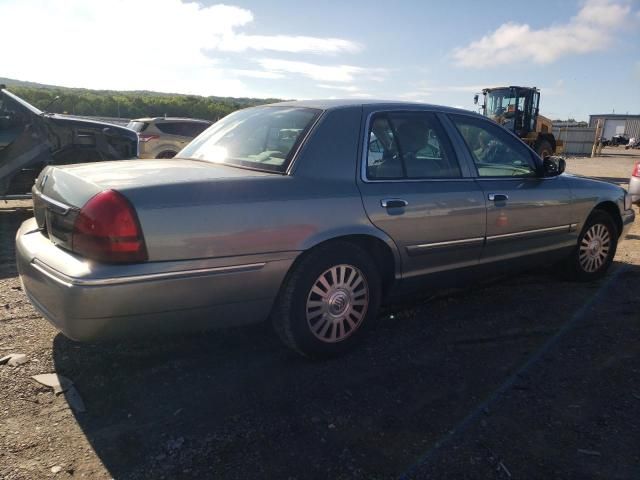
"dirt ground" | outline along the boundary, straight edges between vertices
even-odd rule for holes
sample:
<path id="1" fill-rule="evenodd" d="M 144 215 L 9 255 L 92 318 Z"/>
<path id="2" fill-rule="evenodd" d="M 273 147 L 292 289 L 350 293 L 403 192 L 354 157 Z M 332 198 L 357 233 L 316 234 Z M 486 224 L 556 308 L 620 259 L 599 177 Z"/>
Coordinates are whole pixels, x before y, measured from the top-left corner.
<path id="1" fill-rule="evenodd" d="M 258 325 L 196 336 L 110 344 L 77 344 L 63 337 L 34 311 L 21 290 L 13 259 L 13 239 L 19 223 L 31 215 L 26 201 L 0 204 L 0 354 L 25 353 L 29 362 L 15 367 L 0 364 L 0 479 L 82 478 L 151 479 L 190 478 L 337 478 L 574 478 L 629 479 L 640 477 L 640 221 L 619 247 L 614 266 L 605 280 L 590 284 L 568 283 L 546 270 L 507 278 L 459 292 L 389 308 L 359 350 L 342 358 L 324 362 L 308 362 L 283 348 L 267 326 Z M 637 154 L 609 148 L 600 159 L 568 159 L 568 170 L 625 184 Z M 67 398 L 32 380 L 32 375 L 55 372 L 72 379 L 87 408 L 83 414 L 70 409 Z"/>

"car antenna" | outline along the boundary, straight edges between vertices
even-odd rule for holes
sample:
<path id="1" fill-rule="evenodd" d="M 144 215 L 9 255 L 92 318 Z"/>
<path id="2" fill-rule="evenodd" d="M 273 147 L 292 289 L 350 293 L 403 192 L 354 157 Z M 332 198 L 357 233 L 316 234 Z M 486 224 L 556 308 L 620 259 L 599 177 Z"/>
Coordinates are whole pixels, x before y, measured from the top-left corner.
<path id="1" fill-rule="evenodd" d="M 59 95 L 56 95 L 46 106 L 43 110 L 43 113 L 48 113 L 48 111 L 49 107 L 61 98 Z"/>

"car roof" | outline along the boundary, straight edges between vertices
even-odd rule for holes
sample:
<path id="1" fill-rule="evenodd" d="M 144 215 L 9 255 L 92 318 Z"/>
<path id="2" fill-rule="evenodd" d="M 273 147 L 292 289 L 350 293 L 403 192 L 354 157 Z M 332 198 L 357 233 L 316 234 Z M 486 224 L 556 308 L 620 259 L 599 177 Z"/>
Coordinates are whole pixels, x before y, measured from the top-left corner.
<path id="1" fill-rule="evenodd" d="M 190 122 L 205 123 L 209 124 L 213 122 L 207 120 L 197 119 L 182 117 L 167 117 L 161 116 L 163 117 L 154 117 L 136 118 L 129 121 L 136 122 L 152 122 L 161 121 L 182 122 Z"/>
<path id="2" fill-rule="evenodd" d="M 365 99 L 319 99 L 317 100 L 305 100 L 280 102 L 266 105 L 267 106 L 287 106 L 298 107 L 315 108 L 323 110 L 332 110 L 351 107 L 395 108 L 411 108 L 456 113 L 474 114 L 478 115 L 477 113 L 470 110 L 445 106 L 416 102 L 412 102 L 393 100 Z"/>

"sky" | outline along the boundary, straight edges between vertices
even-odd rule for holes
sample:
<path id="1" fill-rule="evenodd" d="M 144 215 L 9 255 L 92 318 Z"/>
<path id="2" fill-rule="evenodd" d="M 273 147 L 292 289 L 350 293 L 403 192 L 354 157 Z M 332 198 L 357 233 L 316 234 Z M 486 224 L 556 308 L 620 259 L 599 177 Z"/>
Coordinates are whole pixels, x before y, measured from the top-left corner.
<path id="1" fill-rule="evenodd" d="M 640 0 L 578 0 L 522 2 L 511 0 L 462 1 L 402 0 L 395 1 L 325 0 L 241 0 L 188 2 L 184 0 L 0 0 L 0 60 L 0 77 L 71 87 L 128 90 L 148 90 L 187 94 L 296 99 L 323 98 L 362 98 L 399 99 L 474 109 L 473 95 L 485 87 L 508 85 L 536 86 L 541 89 L 541 113 L 552 118 L 587 120 L 592 113 L 640 113 Z"/>

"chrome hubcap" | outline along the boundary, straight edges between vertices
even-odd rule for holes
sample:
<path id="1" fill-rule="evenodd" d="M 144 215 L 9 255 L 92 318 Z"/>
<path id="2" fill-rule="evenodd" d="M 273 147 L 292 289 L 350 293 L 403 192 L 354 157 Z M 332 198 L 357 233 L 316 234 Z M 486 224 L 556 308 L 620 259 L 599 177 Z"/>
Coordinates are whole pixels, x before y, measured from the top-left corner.
<path id="1" fill-rule="evenodd" d="M 605 262 L 609 253 L 610 247 L 610 235 L 606 226 L 602 224 L 595 224 L 589 228 L 582 239 L 579 249 L 579 262 L 584 271 L 591 273 L 600 269 Z"/>
<path id="2" fill-rule="evenodd" d="M 324 342 L 334 343 L 345 339 L 358 329 L 366 315 L 369 299 L 368 285 L 362 272 L 352 265 L 342 264 L 328 269 L 318 277 L 309 293 L 306 304 L 306 319 L 311 331 L 315 337 Z"/>

